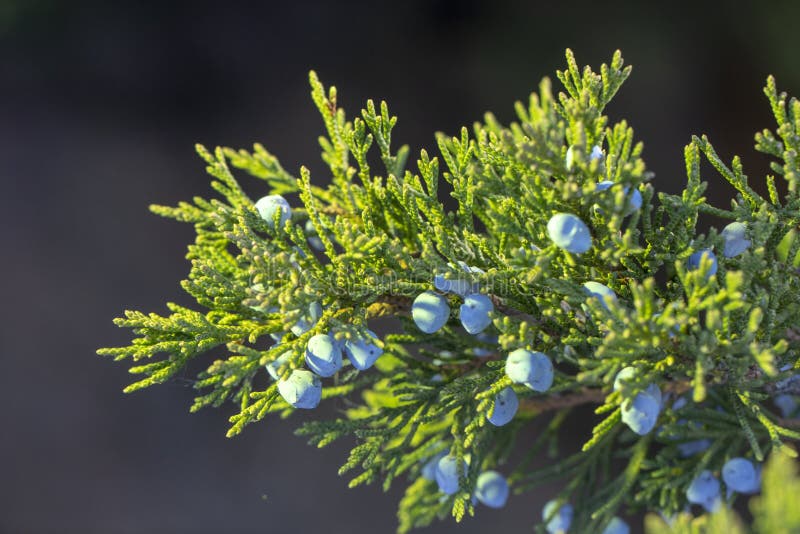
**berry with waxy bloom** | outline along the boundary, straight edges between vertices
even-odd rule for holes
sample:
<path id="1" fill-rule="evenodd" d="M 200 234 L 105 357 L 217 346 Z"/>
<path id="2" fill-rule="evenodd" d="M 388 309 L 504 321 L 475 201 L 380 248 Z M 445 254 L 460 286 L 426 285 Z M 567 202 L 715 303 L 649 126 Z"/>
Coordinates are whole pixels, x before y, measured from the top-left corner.
<path id="1" fill-rule="evenodd" d="M 602 532 L 602 534 L 630 534 L 630 527 L 625 521 L 618 517 L 614 516 Z"/>
<path id="2" fill-rule="evenodd" d="M 421 474 L 424 479 L 434 481 L 435 479 L 435 472 L 437 468 L 439 460 L 448 455 L 447 451 L 441 451 L 435 455 L 425 462 L 421 470 Z"/>
<path id="3" fill-rule="evenodd" d="M 318 375 L 324 377 L 329 377 L 336 373 L 342 366 L 342 351 L 341 347 L 330 334 L 316 334 L 308 340 L 305 356 L 308 367 Z"/>
<path id="4" fill-rule="evenodd" d="M 622 390 L 626 382 L 631 381 L 634 379 L 636 372 L 635 367 L 627 366 L 618 372 L 615 378 L 613 386 L 613 391 L 618 391 Z M 655 383 L 649 383 L 642 393 L 649 395 L 656 400 L 660 409 L 662 406 L 662 394 L 660 389 Z M 678 409 L 674 406 L 673 404 L 673 409 Z"/>
<path id="5" fill-rule="evenodd" d="M 441 274 L 436 274 L 434 277 L 434 286 L 437 290 L 449 293 L 453 293 L 462 296 L 468 293 L 472 290 L 472 285 L 469 280 L 457 279 L 451 279 L 445 278 L 445 275 Z"/>
<path id="6" fill-rule="evenodd" d="M 459 463 L 456 457 L 448 455 L 441 458 L 437 464 L 435 472 L 435 479 L 441 492 L 446 494 L 451 495 L 457 492 L 459 488 L 459 476 L 466 476 L 467 464 L 463 460 Z"/>
<path id="7" fill-rule="evenodd" d="M 551 387 L 554 377 L 554 370 L 552 362 L 546 354 L 539 352 L 534 352 L 524 349 L 517 349 L 508 355 L 505 368 L 506 375 L 515 383 L 523 384 L 533 390 L 539 392 L 547 391 Z"/>
<path id="8" fill-rule="evenodd" d="M 643 198 L 639 190 L 634 188 L 633 193 L 629 196 L 627 208 L 628 212 L 636 211 L 640 209 L 643 202 Z M 605 191 L 617 184 L 616 183 L 608 180 L 599 182 L 596 186 L 596 191 Z M 624 193 L 627 197 L 630 191 L 630 187 L 624 187 Z"/>
<path id="9" fill-rule="evenodd" d="M 304 318 L 300 318 L 296 324 L 291 327 L 291 331 L 294 335 L 298 337 L 305 333 L 313 327 L 313 323 Z"/>
<path id="10" fill-rule="evenodd" d="M 662 394 L 657 385 L 650 383 L 645 390 L 640 392 L 632 399 L 626 399 L 621 405 L 622 420 L 631 430 L 640 435 L 645 435 L 653 429 L 657 421 L 662 406 Z M 615 392 L 623 389 L 625 382 L 632 380 L 635 376 L 636 370 L 631 366 L 621 369 L 615 378 L 613 388 Z"/>
<path id="11" fill-rule="evenodd" d="M 509 487 L 505 478 L 499 472 L 489 470 L 482 473 L 477 477 L 475 496 L 480 502 L 489 507 L 494 508 L 501 508 L 505 505 L 509 495 Z"/>
<path id="12" fill-rule="evenodd" d="M 734 222 L 729 224 L 722 230 L 721 235 L 724 240 L 723 257 L 730 258 L 740 255 L 748 249 L 751 243 L 746 237 L 746 224 L 739 222 Z"/>
<path id="13" fill-rule="evenodd" d="M 279 374 L 280 368 L 284 366 L 288 361 L 292 354 L 291 350 L 283 353 L 276 359 L 265 366 L 268 373 L 274 380 L 278 380 L 280 376 Z"/>
<path id="14" fill-rule="evenodd" d="M 344 351 L 350 361 L 356 369 L 363 371 L 370 368 L 382 354 L 383 350 L 366 337 L 367 338 L 351 339 L 344 342 Z M 377 340 L 378 336 L 373 332 L 368 330 L 368 335 Z"/>
<path id="15" fill-rule="evenodd" d="M 590 249 L 592 245 L 592 238 L 589 230 L 585 223 L 575 215 L 567 213 L 558 213 L 551 217 L 547 224 L 547 231 L 550 238 L 558 247 L 575 254 L 580 254 L 584 253 Z"/>
<path id="16" fill-rule="evenodd" d="M 701 505 L 709 512 L 714 511 L 719 504 L 720 500 L 720 482 L 710 471 L 704 470 L 692 481 L 686 491 L 687 500 L 691 503 Z"/>
<path id="17" fill-rule="evenodd" d="M 584 291 L 589 294 L 590 297 L 598 298 L 605 308 L 608 309 L 608 304 L 607 300 L 613 302 L 617 302 L 617 297 L 614 291 L 605 285 L 601 283 L 593 281 L 588 281 L 583 284 Z"/>
<path id="18" fill-rule="evenodd" d="M 456 294 L 463 297 L 471 293 L 476 293 L 479 289 L 478 284 L 474 284 L 468 279 L 460 278 L 457 276 L 450 278 L 443 274 L 436 274 L 434 277 L 434 287 L 440 291 Z M 457 264 L 465 273 L 478 274 L 482 274 L 486 272 L 477 267 L 471 266 L 462 261 L 458 261 Z M 452 263 L 448 263 L 448 266 L 455 267 Z"/>
<path id="19" fill-rule="evenodd" d="M 603 161 L 604 155 L 602 149 L 600 146 L 595 145 L 592 149 L 592 150 L 589 157 L 590 161 L 599 160 Z"/>
<path id="20" fill-rule="evenodd" d="M 707 279 L 717 273 L 718 263 L 715 254 L 709 249 L 704 249 L 693 253 L 687 260 L 687 268 L 690 270 L 697 270 L 700 266 L 703 258 L 707 258 L 711 263 L 710 267 L 706 274 Z"/>
<path id="21" fill-rule="evenodd" d="M 631 381 L 635 378 L 636 370 L 633 366 L 627 366 L 619 371 L 615 377 L 613 385 L 613 390 L 618 391 L 622 390 L 626 382 Z"/>
<path id="22" fill-rule="evenodd" d="M 495 396 L 495 402 L 491 417 L 488 417 L 488 421 L 495 426 L 503 426 L 511 421 L 517 412 L 519 405 L 518 397 L 512 388 L 506 387 Z"/>
<path id="23" fill-rule="evenodd" d="M 291 327 L 291 332 L 298 337 L 305 333 L 313 327 L 322 315 L 322 308 L 319 302 L 314 301 L 309 305 L 307 314 L 299 319 L 295 325 Z"/>
<path id="24" fill-rule="evenodd" d="M 305 409 L 312 409 L 317 407 L 321 398 L 321 381 L 319 377 L 308 370 L 302 369 L 295 369 L 287 379 L 278 381 L 278 391 L 285 401 L 296 408 Z"/>
<path id="25" fill-rule="evenodd" d="M 255 203 L 255 207 L 259 214 L 270 227 L 273 227 L 276 212 L 280 210 L 280 218 L 279 223 L 282 228 L 291 216 L 291 209 L 287 200 L 280 195 L 268 195 L 260 199 Z"/>
<path id="26" fill-rule="evenodd" d="M 646 435 L 653 429 L 657 421 L 660 409 L 658 401 L 650 395 L 641 391 L 632 399 L 625 400 L 622 404 L 622 421 L 634 432 L 640 435 Z"/>
<path id="27" fill-rule="evenodd" d="M 567 532 L 572 522 L 574 511 L 572 506 L 568 503 L 562 503 L 556 500 L 551 500 L 545 504 L 542 513 L 542 518 L 546 523 L 546 530 L 551 534 L 561 534 Z"/>
<path id="28" fill-rule="evenodd" d="M 654 398 L 657 402 L 660 410 L 663 406 L 663 400 L 661 391 L 659 387 L 653 383 L 649 383 L 644 392 L 644 393 L 649 395 Z"/>
<path id="29" fill-rule="evenodd" d="M 491 300 L 488 296 L 477 293 L 467 295 L 464 299 L 464 303 L 460 307 L 460 318 L 462 325 L 467 332 L 471 334 L 476 334 L 481 332 L 491 324 L 491 319 L 489 314 L 494 311 L 494 306 Z"/>
<path id="30" fill-rule="evenodd" d="M 750 460 L 739 457 L 728 460 L 722 468 L 722 478 L 728 488 L 739 493 L 747 494 L 756 493 L 760 490 L 760 477 L 756 467 Z"/>
<path id="31" fill-rule="evenodd" d="M 412 305 L 412 318 L 419 329 L 426 333 L 431 334 L 442 328 L 446 323 L 449 318 L 450 312 L 447 300 L 440 295 L 431 291 L 426 291 L 417 296 Z"/>

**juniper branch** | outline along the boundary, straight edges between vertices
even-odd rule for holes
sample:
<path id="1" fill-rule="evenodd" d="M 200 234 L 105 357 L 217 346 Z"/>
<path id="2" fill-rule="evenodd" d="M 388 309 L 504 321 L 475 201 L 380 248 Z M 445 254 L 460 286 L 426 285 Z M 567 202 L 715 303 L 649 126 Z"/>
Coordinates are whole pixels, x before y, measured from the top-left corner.
<path id="1" fill-rule="evenodd" d="M 750 185 L 737 155 L 727 165 L 706 137 L 692 137 L 684 152 L 688 182 L 679 196 L 656 193 L 642 157 L 643 146 L 625 120 L 611 125 L 603 110 L 631 73 L 618 51 L 598 72 L 582 67 L 568 50 L 566 70 L 556 73 L 566 92 L 555 94 L 547 78 L 517 111 L 517 121 L 504 126 L 492 115 L 455 136 L 436 134 L 437 156 L 420 148 L 415 170 L 408 167 L 410 147 L 391 147 L 396 120 L 386 103 L 368 102 L 358 118 L 348 121 L 334 87 L 327 88 L 310 73 L 311 96 L 323 119 L 322 156 L 332 178 L 329 185 L 317 184 L 306 167 L 290 173 L 258 143 L 250 150 L 198 148 L 219 198 L 152 207 L 154 213 L 194 225 L 197 235 L 186 256 L 192 265 L 182 286 L 200 309 L 169 304 L 170 316 L 129 311 L 115 323 L 134 331 L 131 345 L 98 350 L 116 360 L 132 359 L 136 380 L 126 392 L 177 379 L 190 361 L 214 358 L 191 384 L 199 391 L 191 410 L 235 402 L 229 437 L 273 413 L 289 414 L 337 398 L 345 408 L 339 419 L 306 423 L 298 432 L 320 447 L 348 435 L 357 440 L 341 472 L 355 471 L 350 486 L 381 481 L 385 489 L 404 476 L 411 480 L 398 512 L 401 533 L 450 514 L 458 520 L 475 512 L 474 499 L 494 506 L 484 492 L 487 478 L 504 485 L 503 469 L 517 493 L 543 483 L 564 480 L 564 489 L 553 498 L 575 504 L 574 529 L 600 532 L 620 508 L 676 514 L 692 503 L 694 483 L 738 457 L 761 459 L 771 451 L 794 456 L 797 416 L 800 299 L 799 178 L 800 102 L 778 92 L 771 77 L 765 91 L 778 128 L 756 134 L 756 148 L 773 159 L 765 180 L 767 200 Z M 572 423 L 571 408 L 592 404 L 600 418 L 578 454 L 563 459 L 558 453 L 559 428 Z M 519 429 L 550 411 L 553 415 L 533 450 L 551 453 L 546 468 L 531 471 L 529 459 L 515 465 L 510 461 Z M 730 210 L 709 204 L 700 172 L 704 157 L 733 188 Z M 232 172 L 249 173 L 266 186 L 267 195 L 253 203 Z M 697 223 L 708 214 L 734 221 L 722 230 L 698 234 Z M 383 340 L 370 330 L 375 318 L 395 318 Z M 370 150 L 377 151 L 386 176 L 374 174 Z M 613 468 L 617 455 L 630 460 L 619 474 Z M 440 193 L 456 200 L 452 213 L 440 200 Z M 782 195 L 777 179 L 787 182 Z"/>

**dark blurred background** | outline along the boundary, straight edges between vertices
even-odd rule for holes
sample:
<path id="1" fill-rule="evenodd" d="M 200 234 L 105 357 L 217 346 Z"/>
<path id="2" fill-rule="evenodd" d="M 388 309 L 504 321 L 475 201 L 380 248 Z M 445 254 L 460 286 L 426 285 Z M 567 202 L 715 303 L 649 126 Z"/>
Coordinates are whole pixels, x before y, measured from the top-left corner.
<path id="1" fill-rule="evenodd" d="M 149 202 L 170 203 L 211 192 L 193 143 L 246 147 L 261 141 L 293 172 L 306 163 L 324 181 L 317 141 L 323 127 L 308 96 L 307 71 L 314 67 L 326 84 L 337 84 L 342 105 L 353 115 L 367 98 L 386 99 L 399 119 L 396 140 L 432 149 L 434 131 L 455 132 L 492 109 L 503 122 L 513 119 L 512 101 L 525 98 L 542 77 L 563 66 L 563 49 L 571 46 L 582 64 L 599 65 L 619 47 L 635 72 L 609 109 L 612 119 L 627 118 L 646 145 L 645 156 L 659 189 L 675 193 L 685 181 L 682 150 L 692 133 L 708 133 L 725 160 L 740 153 L 753 180 L 759 183 L 767 166 L 752 150 L 752 133 L 772 124 L 761 88 L 767 73 L 776 74 L 781 89 L 799 93 L 800 4 L 792 1 L 714 6 L 635 2 L 492 2 L 432 0 L 358 4 L 354 2 L 193 2 L 0 0 L 0 166 L 3 234 L 2 329 L 0 531 L 35 533 L 393 532 L 400 486 L 384 496 L 376 486 L 351 491 L 335 472 L 345 458 L 347 442 L 318 452 L 291 434 L 298 422 L 272 419 L 252 426 L 236 439 L 224 438 L 230 408 L 187 414 L 193 391 L 176 383 L 126 396 L 120 391 L 130 380 L 125 366 L 94 356 L 96 347 L 126 344 L 130 335 L 110 322 L 125 309 L 165 312 L 165 301 L 187 302 L 177 283 L 187 273 L 184 251 L 193 229 L 148 214 Z M 432 526 L 429 532 L 526 532 L 538 518 L 546 492 L 512 498 L 502 512 L 482 508 L 459 527 L 449 521 Z M 731 191 L 708 171 L 712 195 L 725 207 Z M 574 446 L 585 440 L 589 428 L 575 428 Z"/>

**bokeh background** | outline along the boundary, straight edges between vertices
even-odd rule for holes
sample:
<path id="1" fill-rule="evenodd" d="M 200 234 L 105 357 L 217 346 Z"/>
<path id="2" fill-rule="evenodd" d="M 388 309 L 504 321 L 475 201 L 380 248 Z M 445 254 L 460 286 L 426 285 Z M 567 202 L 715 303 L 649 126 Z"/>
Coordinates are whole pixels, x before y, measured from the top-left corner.
<path id="1" fill-rule="evenodd" d="M 571 46 L 582 64 L 606 61 L 620 47 L 635 72 L 608 110 L 613 118 L 627 118 L 646 145 L 645 156 L 659 189 L 675 193 L 684 181 L 682 150 L 692 133 L 708 133 L 725 159 L 741 153 L 748 173 L 758 184 L 767 163 L 752 150 L 752 133 L 772 124 L 761 89 L 766 74 L 776 74 L 780 88 L 799 94 L 800 2 L 667 4 L 663 3 L 454 1 L 352 2 L 237 2 L 0 0 L 0 226 L 2 230 L 0 414 L 0 531 L 12 533 L 268 533 L 301 532 L 387 533 L 393 531 L 400 486 L 385 495 L 376 487 L 348 490 L 336 471 L 345 458 L 347 442 L 318 452 L 291 434 L 298 421 L 267 420 L 234 439 L 224 438 L 230 408 L 188 415 L 192 390 L 176 383 L 126 396 L 120 391 L 130 380 L 125 366 L 94 356 L 95 348 L 126 343 L 130 336 L 110 322 L 125 309 L 165 312 L 164 301 L 188 302 L 177 283 L 188 272 L 184 252 L 193 229 L 148 214 L 149 202 L 170 203 L 211 192 L 193 143 L 246 147 L 261 141 L 294 173 L 302 163 L 324 181 L 316 139 L 323 128 L 308 97 L 307 70 L 315 68 L 325 83 L 338 85 L 342 105 L 353 115 L 367 98 L 386 99 L 399 120 L 395 138 L 416 148 L 433 146 L 433 131 L 455 132 L 492 109 L 502 121 L 513 119 L 512 101 L 525 98 L 542 77 L 563 66 L 563 49 Z M 546 492 L 513 498 L 502 512 L 484 509 L 458 527 L 446 520 L 427 532 L 527 532 L 538 517 Z M 711 196 L 724 204 L 731 192 L 706 167 Z M 579 426 L 565 445 L 581 443 L 589 430 Z"/>

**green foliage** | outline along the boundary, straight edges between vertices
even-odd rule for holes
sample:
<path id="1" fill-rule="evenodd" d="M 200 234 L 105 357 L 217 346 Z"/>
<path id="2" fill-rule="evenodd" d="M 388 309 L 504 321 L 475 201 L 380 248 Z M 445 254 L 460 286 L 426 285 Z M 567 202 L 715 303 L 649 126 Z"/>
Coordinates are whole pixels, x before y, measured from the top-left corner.
<path id="1" fill-rule="evenodd" d="M 603 110 L 631 72 L 618 51 L 599 73 L 580 67 L 568 50 L 566 70 L 557 74 L 566 91 L 555 95 L 547 78 L 525 104 L 516 103 L 517 120 L 505 126 L 492 115 L 453 136 L 436 134 L 438 157 L 420 149 L 415 170 L 409 169 L 410 148 L 391 146 L 395 121 L 386 104 L 369 101 L 360 116 L 348 121 L 333 87 L 326 90 L 312 71 L 311 96 L 322 116 L 326 132 L 319 142 L 331 175 L 315 185 L 305 166 L 292 176 L 259 144 L 252 151 L 197 147 L 219 197 L 150 208 L 159 215 L 195 225 L 196 238 L 186 254 L 192 266 L 182 286 L 197 302 L 199 311 L 169 303 L 169 316 L 129 311 L 115 323 L 134 331 L 130 346 L 101 349 L 100 354 L 133 361 L 131 391 L 174 379 L 194 358 L 210 361 L 194 383 L 198 393 L 191 410 L 235 402 L 229 437 L 274 411 L 288 417 L 293 411 L 263 367 L 288 353 L 278 372 L 282 379 L 303 365 L 306 342 L 315 334 L 333 332 L 339 341 L 363 337 L 372 320 L 391 317 L 391 333 L 378 342 L 385 351 L 373 369 L 361 372 L 348 365 L 323 384 L 323 402 L 346 396 L 348 409 L 338 419 L 308 422 L 297 430 L 320 448 L 349 435 L 358 441 L 339 472 L 352 477 L 348 485 L 410 481 L 398 513 L 401 533 L 451 514 L 458 520 L 475 513 L 472 497 L 478 474 L 489 468 L 505 472 L 515 493 L 563 480 L 555 497 L 575 505 L 574 531 L 599 532 L 610 518 L 625 511 L 659 511 L 671 517 L 687 508 L 685 489 L 702 469 L 718 472 L 725 460 L 738 455 L 762 461 L 770 451 L 796 455 L 786 442 L 800 439 L 792 421 L 777 416 L 771 399 L 779 393 L 800 393 L 793 369 L 798 366 L 800 302 L 800 239 L 795 239 L 800 215 L 800 102 L 778 93 L 771 77 L 765 90 L 778 127 L 756 134 L 756 149 L 773 157 L 763 196 L 749 182 L 738 156 L 726 165 L 705 137 L 693 137 L 685 150 L 688 183 L 680 195 L 656 194 L 642 158 L 643 147 L 625 121 L 610 124 Z M 464 334 L 455 316 L 434 335 L 423 334 L 409 318 L 413 297 L 432 288 L 434 274 L 467 279 L 495 302 L 492 331 L 498 342 Z M 513 384 L 522 406 L 512 422 L 499 428 L 487 423 L 497 392 L 512 385 L 504 371 L 505 355 L 519 347 L 544 352 L 556 363 L 554 386 L 544 394 Z M 797 514 L 777 490 L 790 470 L 781 455 L 771 454 L 763 497 L 753 500 L 756 532 L 780 532 Z M 622 424 L 621 407 L 653 383 L 665 394 L 657 429 L 641 437 Z M 558 212 L 574 213 L 591 228 L 593 247 L 577 256 L 556 247 L 548 238 L 547 221 Z M 264 181 L 263 193 L 288 195 L 293 206 L 291 221 L 263 220 L 232 174 L 232 168 Z M 443 497 L 434 482 L 421 477 L 422 465 L 442 450 L 469 462 L 455 495 Z M 697 233 L 698 221 L 710 216 L 746 223 L 751 246 L 741 255 L 725 258 L 720 232 Z M 671 529 L 649 518 L 651 532 L 710 532 L 742 530 L 735 516 L 725 511 L 698 520 L 681 514 Z M 559 432 L 570 424 L 574 406 L 594 403 L 598 417 L 593 430 L 569 427 L 570 435 L 583 441 L 582 451 L 565 457 L 559 453 Z M 710 206 L 705 199 L 704 160 L 734 187 L 730 208 Z M 510 463 L 519 429 L 541 418 L 544 430 L 520 463 Z M 588 298 L 581 284 L 588 281 L 604 283 L 620 297 L 615 303 Z M 702 249 L 718 250 L 718 271 L 706 260 L 696 269 L 687 268 L 692 254 Z M 624 367 L 635 367 L 635 377 L 613 392 L 614 377 Z M 294 329 L 316 303 L 324 310 L 308 329 Z M 709 439 L 707 450 L 684 456 L 678 445 Z M 622 185 L 601 192 L 596 185 L 604 179 Z M 643 197 L 642 209 L 629 209 L 635 192 Z M 456 310 L 462 297 L 449 294 L 450 307 Z M 458 261 L 480 268 L 465 274 Z M 541 453 L 550 457 L 543 466 L 534 461 Z M 594 147 L 603 147 L 603 157 L 591 157 Z"/>

